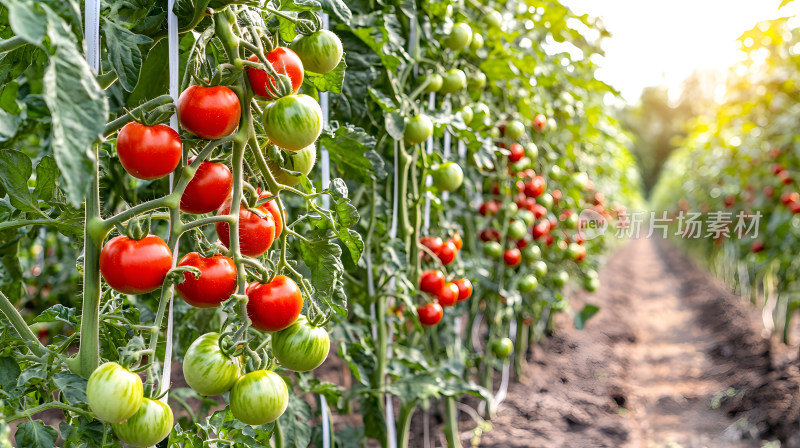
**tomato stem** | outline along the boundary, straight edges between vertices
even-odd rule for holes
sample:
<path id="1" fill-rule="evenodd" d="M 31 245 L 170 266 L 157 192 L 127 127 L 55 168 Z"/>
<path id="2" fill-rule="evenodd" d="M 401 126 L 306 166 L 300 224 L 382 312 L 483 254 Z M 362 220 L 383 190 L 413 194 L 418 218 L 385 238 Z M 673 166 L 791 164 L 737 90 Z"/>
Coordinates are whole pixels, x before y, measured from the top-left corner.
<path id="1" fill-rule="evenodd" d="M 0 290 L 0 311 L 4 314 L 21 338 L 33 343 L 32 345 L 32 349 L 37 355 L 41 354 L 44 347 L 14 306 L 4 294 Z"/>

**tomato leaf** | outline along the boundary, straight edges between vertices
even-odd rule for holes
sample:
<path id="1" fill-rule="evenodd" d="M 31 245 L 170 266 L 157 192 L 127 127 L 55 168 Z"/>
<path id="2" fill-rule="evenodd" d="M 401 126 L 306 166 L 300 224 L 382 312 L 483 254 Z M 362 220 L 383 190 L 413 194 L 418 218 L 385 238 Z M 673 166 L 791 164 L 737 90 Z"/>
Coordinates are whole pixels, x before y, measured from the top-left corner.
<path id="1" fill-rule="evenodd" d="M 279 419 L 280 427 L 284 437 L 284 447 L 303 448 L 308 447 L 311 440 L 311 429 L 308 423 L 311 418 L 311 408 L 309 404 L 303 400 L 299 399 L 294 393 L 290 393 L 286 412 L 283 413 Z"/>
<path id="2" fill-rule="evenodd" d="M 579 330 L 583 330 L 587 321 L 599 311 L 599 307 L 591 304 L 586 304 L 580 312 L 575 315 L 574 322 L 575 327 Z"/>
<path id="3" fill-rule="evenodd" d="M 28 185 L 28 180 L 32 173 L 32 163 L 29 157 L 21 152 L 16 150 L 5 150 L 0 153 L 0 183 L 2 183 L 10 198 L 12 206 L 20 210 L 27 211 L 39 211 L 38 204 L 33 201 Z"/>
<path id="4" fill-rule="evenodd" d="M 59 372 L 54 377 L 54 381 L 60 390 L 65 400 L 71 405 L 79 405 L 86 404 L 87 402 L 86 392 L 87 380 L 75 374 L 67 372 Z"/>
<path id="5" fill-rule="evenodd" d="M 19 364 L 13 359 L 9 357 L 2 357 L 0 360 L 0 386 L 4 390 L 9 390 L 16 386 L 18 378 L 19 378 L 21 371 Z"/>
<path id="6" fill-rule="evenodd" d="M 139 45 L 150 44 L 153 40 L 146 36 L 134 33 L 110 20 L 105 19 L 103 25 L 103 32 L 106 38 L 105 42 L 108 49 L 107 54 L 112 67 L 117 74 L 121 86 L 127 91 L 132 91 L 136 85 L 142 65 L 142 57 Z"/>
<path id="7" fill-rule="evenodd" d="M 37 165 L 36 170 L 36 185 L 33 194 L 36 199 L 43 201 L 47 201 L 52 198 L 56 185 L 56 181 L 58 173 L 58 169 L 54 159 L 49 156 L 44 156 Z"/>
<path id="8" fill-rule="evenodd" d="M 375 138 L 365 133 L 363 129 L 357 128 L 351 125 L 341 126 L 336 122 L 332 122 L 330 126 L 332 130 L 324 132 L 319 139 L 319 144 L 328 150 L 331 162 L 335 164 L 339 174 L 360 183 L 370 185 L 372 179 L 383 179 L 387 175 L 383 159 L 373 149 L 376 142 Z"/>
<path id="9" fill-rule="evenodd" d="M 349 24 L 352 18 L 352 13 L 346 3 L 341 0 L 320 0 L 321 7 L 328 12 L 335 16 L 341 21 L 346 24 Z"/>
<path id="10" fill-rule="evenodd" d="M 47 18 L 41 11 L 36 9 L 36 2 L 26 3 L 15 0 L 5 0 L 4 3 L 8 10 L 8 21 L 16 35 L 35 45 L 40 45 L 44 39 L 47 31 Z"/>
<path id="11" fill-rule="evenodd" d="M 305 80 L 307 81 L 320 91 L 328 91 L 332 93 L 338 94 L 342 93 L 342 88 L 345 77 L 345 71 L 347 67 L 345 58 L 343 57 L 338 65 L 334 69 L 327 73 L 323 74 L 319 74 L 311 72 L 305 72 Z"/>
<path id="12" fill-rule="evenodd" d="M 26 421 L 19 426 L 15 435 L 15 439 L 17 446 L 29 448 L 51 448 L 55 446 L 55 442 L 58 436 L 56 429 L 49 426 L 44 425 L 40 419 L 35 421 Z"/>

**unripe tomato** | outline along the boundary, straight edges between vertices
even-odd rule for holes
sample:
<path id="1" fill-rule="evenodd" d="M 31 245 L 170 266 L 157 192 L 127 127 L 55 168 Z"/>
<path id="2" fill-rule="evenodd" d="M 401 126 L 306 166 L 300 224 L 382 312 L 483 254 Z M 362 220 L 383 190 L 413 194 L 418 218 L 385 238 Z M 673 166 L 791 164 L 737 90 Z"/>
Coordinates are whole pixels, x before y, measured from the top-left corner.
<path id="1" fill-rule="evenodd" d="M 489 107 L 484 103 L 480 102 L 475 104 L 472 108 L 473 112 L 473 118 L 468 125 L 474 130 L 483 130 L 486 126 L 486 122 L 489 118 L 491 113 Z M 474 85 L 471 81 L 468 86 L 470 90 L 473 90 Z"/>
<path id="2" fill-rule="evenodd" d="M 423 114 L 420 114 L 407 120 L 405 125 L 404 136 L 405 142 L 409 145 L 414 145 L 425 141 L 433 135 L 433 123 L 430 118 Z"/>
<path id="3" fill-rule="evenodd" d="M 586 291 L 593 292 L 597 290 L 600 286 L 600 280 L 597 278 L 589 278 L 587 277 L 584 282 L 584 288 Z"/>
<path id="4" fill-rule="evenodd" d="M 461 22 L 454 25 L 449 35 L 444 39 L 444 43 L 447 48 L 458 51 L 463 49 L 470 45 L 473 37 L 473 33 L 471 28 L 468 24 Z"/>
<path id="5" fill-rule="evenodd" d="M 277 74 L 288 76 L 291 82 L 292 89 L 292 93 L 297 93 L 302 85 L 304 74 L 304 69 L 302 61 L 294 51 L 284 47 L 277 47 L 266 55 L 267 60 L 272 66 Z M 270 97 L 275 93 L 269 86 L 270 81 L 277 85 L 277 80 L 267 73 L 267 71 L 248 66 L 246 69 L 249 82 L 255 94 L 262 97 Z M 248 60 L 252 62 L 259 62 L 257 55 L 252 55 Z"/>
<path id="6" fill-rule="evenodd" d="M 316 148 L 313 144 L 299 151 L 285 151 L 282 155 L 283 161 L 279 162 L 271 160 L 268 161 L 268 166 L 270 171 L 277 183 L 288 186 L 295 186 L 300 182 L 301 176 L 291 174 L 285 171 L 291 171 L 300 173 L 307 176 L 315 165 L 317 154 Z"/>
<path id="7" fill-rule="evenodd" d="M 86 388 L 87 401 L 91 410 L 98 419 L 111 423 L 118 423 L 126 420 L 136 414 L 143 402 L 143 386 L 140 377 L 114 362 L 107 362 L 96 368 L 89 378 Z"/>
<path id="8" fill-rule="evenodd" d="M 99 263 L 102 276 L 112 289 L 124 294 L 143 294 L 151 292 L 162 286 L 168 272 L 172 267 L 172 254 L 166 243 L 156 235 L 149 235 L 139 240 L 133 240 L 124 235 L 120 235 L 108 241 L 101 250 Z"/>
<path id="9" fill-rule="evenodd" d="M 512 341 L 508 338 L 502 338 L 500 339 L 496 339 L 492 342 L 491 347 L 492 352 L 496 358 L 501 359 L 505 358 L 509 356 L 513 350 L 513 345 Z"/>
<path id="10" fill-rule="evenodd" d="M 290 44 L 290 48 L 295 51 L 302 61 L 304 68 L 309 71 L 322 74 L 329 72 L 338 66 L 341 61 L 343 54 L 343 47 L 340 38 L 335 34 L 328 30 L 321 29 L 310 35 L 300 35 Z"/>
<path id="11" fill-rule="evenodd" d="M 536 217 L 532 211 L 526 209 L 524 210 L 519 210 L 518 215 L 519 219 L 523 222 L 525 226 L 531 226 L 535 223 Z"/>
<path id="12" fill-rule="evenodd" d="M 328 355 L 330 347 L 330 338 L 325 328 L 312 326 L 308 321 L 306 317 L 301 315 L 294 323 L 287 328 L 272 334 L 272 348 L 274 356 L 283 367 L 298 372 L 307 372 L 315 369 L 323 363 Z"/>
<path id="13" fill-rule="evenodd" d="M 447 162 L 440 165 L 432 171 L 433 182 L 434 186 L 441 191 L 445 191 L 452 192 L 459 188 L 463 182 L 463 172 L 460 166 L 453 162 Z"/>
<path id="14" fill-rule="evenodd" d="M 450 239 L 449 241 L 453 242 L 457 250 L 461 250 L 463 246 L 463 241 L 459 233 L 457 231 Z"/>
<path id="15" fill-rule="evenodd" d="M 521 293 L 527 293 L 532 291 L 538 287 L 538 281 L 536 277 L 532 275 L 528 275 L 519 280 L 518 288 Z"/>
<path id="16" fill-rule="evenodd" d="M 432 302 L 417 308 L 417 312 L 419 319 L 420 323 L 424 326 L 433 326 L 438 324 L 441 320 L 443 316 L 443 310 L 442 306 L 438 303 Z"/>
<path id="17" fill-rule="evenodd" d="M 276 236 L 276 225 L 272 214 L 268 211 L 266 207 L 262 206 L 258 208 L 265 216 L 262 218 L 256 214 L 240 206 L 239 217 L 239 241 L 241 253 L 244 255 L 256 257 L 265 253 L 270 247 Z M 224 222 L 216 222 L 215 228 L 220 241 L 226 248 L 230 248 L 230 235 L 228 223 Z M 217 215 L 226 215 L 230 213 L 231 207 L 231 201 L 228 199 L 218 211 Z"/>
<path id="18" fill-rule="evenodd" d="M 321 133 L 323 121 L 321 107 L 312 97 L 302 94 L 285 96 L 266 105 L 262 118 L 264 131 L 271 143 L 281 148 L 291 151 L 298 151 L 307 147 L 314 143 Z"/>
<path id="19" fill-rule="evenodd" d="M 184 281 L 176 286 L 177 294 L 190 305 L 200 308 L 210 308 L 218 306 L 225 301 L 236 291 L 237 281 L 236 265 L 232 259 L 222 255 L 216 255 L 208 258 L 204 258 L 196 252 L 192 252 L 183 257 L 177 266 L 189 266 L 197 268 L 202 272 L 198 279 L 190 272 L 184 272 Z"/>
<path id="20" fill-rule="evenodd" d="M 530 263 L 541 259 L 542 254 L 539 246 L 533 244 L 527 247 L 523 253 L 523 257 L 526 262 Z"/>
<path id="21" fill-rule="evenodd" d="M 511 120 L 506 126 L 505 134 L 510 138 L 514 140 L 520 139 L 525 133 L 525 125 L 521 122 L 517 120 Z"/>
<path id="22" fill-rule="evenodd" d="M 539 114 L 534 117 L 533 124 L 533 128 L 538 132 L 543 132 L 547 125 L 547 119 L 544 115 L 540 114 Z"/>
<path id="23" fill-rule="evenodd" d="M 484 244 L 483 251 L 484 255 L 490 258 L 494 259 L 500 257 L 503 251 L 502 247 L 499 243 L 494 241 L 491 241 Z"/>
<path id="24" fill-rule="evenodd" d="M 452 241 L 444 242 L 437 253 L 437 255 L 442 264 L 446 266 L 453 262 L 455 260 L 457 252 L 458 251 L 455 245 Z"/>
<path id="25" fill-rule="evenodd" d="M 241 365 L 238 357 L 230 357 L 224 354 L 219 347 L 219 333 L 206 333 L 195 340 L 188 349 L 185 355 L 183 365 L 183 374 L 188 385 L 199 394 L 205 396 L 213 396 L 222 394 L 229 391 L 241 375 Z"/>
<path id="26" fill-rule="evenodd" d="M 218 209 L 230 196 L 233 184 L 232 174 L 229 168 L 224 164 L 203 161 L 200 165 L 181 196 L 180 208 L 183 212 L 195 214 L 209 213 Z M 193 163 L 196 157 L 189 158 L 189 164 Z"/>
<path id="27" fill-rule="evenodd" d="M 171 408 L 165 403 L 159 400 L 152 400 L 144 397 L 142 404 L 137 413 L 126 421 L 121 423 L 112 424 L 112 428 L 116 436 L 122 441 L 128 445 L 138 448 L 145 448 L 156 445 L 170 434 L 174 424 L 174 417 Z"/>
<path id="28" fill-rule="evenodd" d="M 470 91 L 477 91 L 482 90 L 487 86 L 488 80 L 485 74 L 481 71 L 477 71 L 468 79 L 467 85 Z M 483 103 L 479 103 L 475 105 L 479 108 L 482 115 L 478 115 L 478 111 L 476 111 L 476 115 L 480 116 L 481 120 L 484 117 L 489 115 L 488 107 Z M 483 110 L 482 106 L 486 106 L 486 110 Z"/>
<path id="29" fill-rule="evenodd" d="M 534 274 L 539 278 L 543 277 L 548 273 L 548 267 L 545 261 L 540 260 L 533 263 L 531 267 Z"/>
<path id="30" fill-rule="evenodd" d="M 525 150 L 525 155 L 532 160 L 536 159 L 538 157 L 539 151 L 537 145 L 533 143 L 530 143 L 526 145 Z"/>
<path id="31" fill-rule="evenodd" d="M 447 307 L 455 305 L 457 303 L 460 296 L 460 291 L 458 287 L 455 283 L 451 282 L 445 284 L 436 294 L 438 301 L 443 307 Z"/>
<path id="32" fill-rule="evenodd" d="M 548 193 L 543 194 L 537 198 L 537 202 L 547 209 L 551 209 L 553 207 L 554 203 L 554 196 Z"/>
<path id="33" fill-rule="evenodd" d="M 554 286 L 558 288 L 564 287 L 569 281 L 569 274 L 565 271 L 560 271 L 553 274 L 551 280 Z"/>
<path id="34" fill-rule="evenodd" d="M 467 77 L 463 70 L 459 69 L 450 69 L 446 71 L 440 91 L 443 94 L 449 94 L 456 93 L 464 89 L 467 84 Z"/>
<path id="35" fill-rule="evenodd" d="M 182 92 L 178 100 L 177 111 L 181 126 L 193 134 L 204 139 L 218 139 L 232 134 L 238 126 L 241 115 L 241 109 L 238 97 L 231 89 L 223 86 L 206 87 L 199 85 L 193 85 Z"/>
<path id="36" fill-rule="evenodd" d="M 477 34 L 473 34 L 473 36 L 472 40 L 470 44 L 470 49 L 474 52 L 484 47 L 484 39 L 482 35 L 475 33 Z"/>
<path id="37" fill-rule="evenodd" d="M 430 80 L 424 89 L 425 93 L 431 93 L 438 92 L 441 88 L 443 83 L 443 79 L 441 75 L 437 73 L 431 73 L 431 74 L 420 76 L 417 80 L 418 83 L 421 84 L 429 78 Z"/>
<path id="38" fill-rule="evenodd" d="M 291 279 L 282 275 L 278 275 L 271 282 L 264 284 L 253 282 L 247 287 L 246 292 L 249 299 L 247 306 L 248 314 L 252 322 L 252 326 L 260 331 L 273 332 L 283 330 L 295 322 L 302 312 L 303 299 L 298 285 Z"/>
<path id="39" fill-rule="evenodd" d="M 581 262 L 585 258 L 587 254 L 586 248 L 576 243 L 570 243 L 567 249 L 567 256 L 577 262 Z"/>
<path id="40" fill-rule="evenodd" d="M 419 283 L 419 287 L 421 291 L 433 294 L 437 293 L 445 284 L 445 277 L 443 273 L 437 270 L 424 271 L 420 278 Z"/>
<path id="41" fill-rule="evenodd" d="M 473 111 L 471 107 L 467 106 L 463 106 L 462 108 L 457 111 L 456 110 L 456 114 L 460 116 L 466 125 L 469 125 L 473 118 Z"/>
<path id="42" fill-rule="evenodd" d="M 260 370 L 249 373 L 239 378 L 233 387 L 229 395 L 230 409 L 234 417 L 245 424 L 254 425 L 262 425 L 277 420 L 285 411 L 288 405 L 289 395 L 287 385 L 281 376 L 271 371 Z"/>
<path id="43" fill-rule="evenodd" d="M 163 177 L 171 173 L 179 164 L 182 153 L 182 144 L 178 133 L 168 126 L 161 124 L 149 126 L 136 122 L 132 122 L 125 125 L 119 132 L 116 145 L 118 156 L 123 167 L 127 173 L 138 179 L 151 180 Z"/>
<path id="44" fill-rule="evenodd" d="M 471 281 L 465 278 L 461 278 L 454 282 L 457 287 L 459 291 L 458 301 L 460 302 L 468 299 L 472 296 L 473 288 Z"/>
<path id="45" fill-rule="evenodd" d="M 519 265 L 522 257 L 521 252 L 518 248 L 513 248 L 505 251 L 503 255 L 504 262 L 507 266 L 511 267 L 515 267 Z"/>
<path id="46" fill-rule="evenodd" d="M 500 28 L 502 25 L 503 18 L 501 13 L 495 10 L 491 10 L 485 15 L 483 20 L 489 28 Z"/>
<path id="47" fill-rule="evenodd" d="M 527 228 L 525 224 L 521 221 L 514 221 L 509 224 L 508 233 L 508 237 L 515 240 L 518 240 L 524 237 L 527 233 Z"/>

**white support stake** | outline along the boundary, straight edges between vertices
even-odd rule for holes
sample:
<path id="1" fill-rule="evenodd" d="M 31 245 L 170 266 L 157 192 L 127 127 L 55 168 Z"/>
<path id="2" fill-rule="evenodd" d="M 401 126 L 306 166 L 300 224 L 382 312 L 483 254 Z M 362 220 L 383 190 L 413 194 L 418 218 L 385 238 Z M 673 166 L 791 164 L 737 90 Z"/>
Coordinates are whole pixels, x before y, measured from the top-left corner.
<path id="1" fill-rule="evenodd" d="M 100 68 L 100 39 L 99 30 L 100 8 L 100 0 L 86 0 L 85 5 L 85 25 L 84 34 L 87 45 L 87 61 L 96 74 L 99 74 Z"/>
<path id="2" fill-rule="evenodd" d="M 427 232 L 430 227 L 430 218 L 431 204 L 430 193 L 426 191 L 426 197 L 423 215 L 423 231 Z M 433 92 L 429 93 L 428 109 L 430 111 L 434 110 L 435 106 L 436 94 Z M 429 155 L 433 153 L 434 140 L 432 135 L 426 142 L 426 153 Z M 428 175 L 426 178 L 426 186 L 429 187 L 432 185 L 432 176 Z"/>
<path id="3" fill-rule="evenodd" d="M 330 426 L 329 411 L 326 399 L 324 395 L 320 395 L 320 402 L 322 425 L 323 448 L 331 448 L 331 431 Z M 322 185 L 323 189 L 328 188 L 330 184 L 330 165 L 329 154 L 327 150 L 324 146 L 320 146 L 320 158 Z M 329 124 L 329 92 L 320 92 L 320 103 L 323 119 L 323 129 L 327 128 Z M 329 17 L 326 12 L 321 15 L 323 29 L 329 29 Z M 323 195 L 323 209 L 329 209 L 330 205 L 330 197 L 327 195 Z"/>

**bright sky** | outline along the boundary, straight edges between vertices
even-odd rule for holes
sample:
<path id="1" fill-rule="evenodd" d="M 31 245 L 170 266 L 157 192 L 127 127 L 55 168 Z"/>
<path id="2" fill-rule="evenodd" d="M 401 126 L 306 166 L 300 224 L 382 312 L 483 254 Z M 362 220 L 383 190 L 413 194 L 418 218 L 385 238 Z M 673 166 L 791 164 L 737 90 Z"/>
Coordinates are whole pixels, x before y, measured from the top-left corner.
<path id="1" fill-rule="evenodd" d="M 794 15 L 800 13 L 800 0 L 794 2 L 779 10 L 780 0 L 562 0 L 576 13 L 600 17 L 612 36 L 604 41 L 605 58 L 600 59 L 597 77 L 619 90 L 627 101 L 635 103 L 644 87 L 665 83 L 669 87 L 677 86 L 697 68 L 723 68 L 731 66 L 740 59 L 736 39 L 745 31 L 754 27 L 759 21 Z"/>

